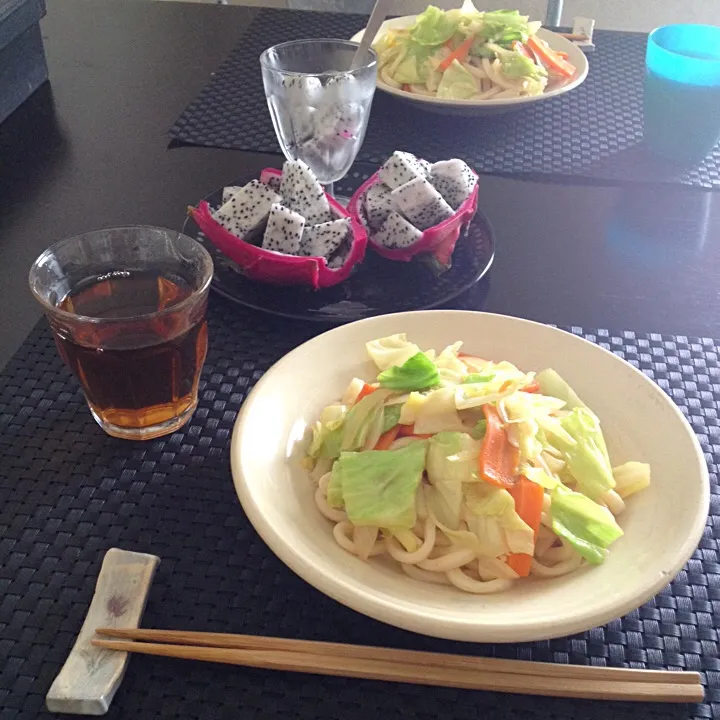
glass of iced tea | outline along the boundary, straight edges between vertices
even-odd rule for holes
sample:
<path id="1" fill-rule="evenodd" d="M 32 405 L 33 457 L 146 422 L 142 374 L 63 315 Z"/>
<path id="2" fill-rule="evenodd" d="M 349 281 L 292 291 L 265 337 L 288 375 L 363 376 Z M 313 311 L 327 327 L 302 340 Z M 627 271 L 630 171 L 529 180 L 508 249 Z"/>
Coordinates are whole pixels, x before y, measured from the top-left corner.
<path id="1" fill-rule="evenodd" d="M 199 243 L 181 233 L 156 227 L 130 226 L 93 231 L 61 241 L 47 249 L 33 264 L 29 278 L 31 291 L 43 306 L 52 329 L 60 355 L 78 379 L 94 419 L 110 436 L 143 441 L 173 432 L 187 422 L 197 406 L 199 376 L 207 353 L 207 324 L 205 318 L 208 292 L 213 270 L 211 257 Z"/>

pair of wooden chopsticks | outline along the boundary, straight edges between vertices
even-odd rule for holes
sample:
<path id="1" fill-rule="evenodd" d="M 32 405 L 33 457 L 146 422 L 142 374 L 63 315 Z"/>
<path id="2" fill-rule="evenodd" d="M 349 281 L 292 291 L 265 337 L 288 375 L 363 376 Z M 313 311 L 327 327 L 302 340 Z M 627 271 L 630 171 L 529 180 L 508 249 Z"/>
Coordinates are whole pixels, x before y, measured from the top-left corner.
<path id="1" fill-rule="evenodd" d="M 92 645 L 114 650 L 286 671 L 523 694 L 592 699 L 657 702 L 700 702 L 705 697 L 698 673 L 594 667 L 483 658 L 468 656 L 257 636 L 163 630 L 102 628 L 95 630 L 98 634 L 123 640 L 92 639 Z"/>

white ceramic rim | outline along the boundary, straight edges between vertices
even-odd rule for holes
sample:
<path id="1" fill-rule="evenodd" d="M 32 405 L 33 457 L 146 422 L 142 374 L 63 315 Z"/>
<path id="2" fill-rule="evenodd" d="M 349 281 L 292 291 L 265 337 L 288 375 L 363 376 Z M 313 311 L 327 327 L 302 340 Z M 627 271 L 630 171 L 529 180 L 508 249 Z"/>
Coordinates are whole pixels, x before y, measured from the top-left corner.
<path id="1" fill-rule="evenodd" d="M 679 420 L 693 446 L 702 476 L 701 503 L 703 510 L 695 516 L 691 529 L 682 545 L 675 548 L 666 569 L 652 583 L 631 593 L 613 592 L 603 612 L 588 613 L 581 610 L 561 626 L 551 620 L 538 620 L 530 626 L 518 628 L 510 624 L 499 624 L 481 627 L 461 620 L 440 620 L 422 609 L 412 612 L 406 611 L 369 593 L 363 595 L 334 576 L 320 571 L 304 558 L 297 555 L 293 547 L 278 530 L 268 523 L 254 501 L 253 494 L 243 480 L 238 449 L 247 407 L 253 395 L 262 392 L 264 386 L 272 382 L 274 375 L 293 363 L 295 354 L 320 342 L 328 335 L 348 327 L 377 321 L 378 315 L 334 328 L 307 341 L 284 356 L 265 373 L 245 400 L 236 421 L 231 440 L 231 467 L 234 484 L 243 509 L 258 534 L 279 559 L 304 580 L 328 596 L 362 614 L 403 629 L 435 637 L 472 642 L 510 643 L 542 640 L 568 636 L 605 624 L 636 609 L 655 596 L 674 579 L 695 551 L 703 535 L 709 510 L 710 488 L 706 462 L 698 440 L 685 417 L 672 400 L 651 380 L 639 370 L 607 350 L 580 337 L 554 327 L 521 318 L 510 317 L 514 322 L 542 327 L 563 335 L 567 341 L 590 346 L 593 350 L 610 356 L 636 374 L 638 381 L 645 384 Z M 451 313 L 460 315 L 506 317 L 498 314 L 453 310 L 427 310 L 393 314 L 399 320 L 409 315 Z"/>
<path id="2" fill-rule="evenodd" d="M 589 67 L 585 54 L 571 41 L 545 28 L 541 28 L 537 33 L 538 37 L 544 40 L 555 50 L 568 53 L 568 60 L 577 68 L 578 72 L 570 82 L 561 87 L 536 96 L 509 98 L 494 100 L 453 100 L 419 95 L 391 87 L 382 82 L 378 73 L 377 88 L 394 96 L 422 104 L 451 107 L 468 108 L 496 108 L 526 105 L 561 95 L 574 89 L 583 83 L 587 76 Z M 409 15 L 385 21 L 378 32 L 378 37 L 383 32 L 389 29 L 407 27 L 413 24 L 418 15 Z M 354 42 L 360 42 L 364 33 L 364 29 L 357 33 L 350 39 Z"/>

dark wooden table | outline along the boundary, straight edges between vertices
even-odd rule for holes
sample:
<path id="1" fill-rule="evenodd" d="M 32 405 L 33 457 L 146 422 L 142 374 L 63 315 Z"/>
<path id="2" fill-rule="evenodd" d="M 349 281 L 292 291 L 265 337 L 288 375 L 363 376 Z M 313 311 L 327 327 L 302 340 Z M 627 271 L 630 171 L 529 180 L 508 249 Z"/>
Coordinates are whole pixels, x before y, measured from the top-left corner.
<path id="1" fill-rule="evenodd" d="M 256 11 L 248 8 L 174 3 L 83 0 L 59 0 L 51 4 L 43 24 L 51 81 L 0 127 L 0 364 L 5 364 L 40 315 L 26 286 L 27 271 L 34 258 L 53 241 L 85 230 L 117 224 L 144 223 L 180 228 L 186 206 L 247 169 L 257 169 L 280 159 L 258 154 L 195 148 L 168 149 L 166 130 L 241 36 Z M 560 324 L 720 337 L 720 202 L 702 191 L 654 186 L 607 187 L 482 177 L 481 204 L 497 235 L 497 258 L 491 273 L 489 294 L 483 309 Z"/>

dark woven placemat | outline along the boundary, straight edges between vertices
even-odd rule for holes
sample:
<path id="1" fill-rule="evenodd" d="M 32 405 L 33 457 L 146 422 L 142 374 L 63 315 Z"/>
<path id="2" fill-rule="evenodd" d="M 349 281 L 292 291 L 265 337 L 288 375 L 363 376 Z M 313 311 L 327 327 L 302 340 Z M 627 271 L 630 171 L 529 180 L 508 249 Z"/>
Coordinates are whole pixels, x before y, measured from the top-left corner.
<path id="1" fill-rule="evenodd" d="M 598 30 L 595 34 L 596 51 L 588 56 L 591 70 L 584 84 L 570 93 L 507 115 L 460 117 L 424 111 L 377 91 L 366 137 L 357 160 L 379 165 L 396 149 L 406 149 L 432 161 L 460 156 L 481 172 L 501 174 L 529 174 L 535 176 L 578 177 L 601 181 L 672 182 L 710 189 L 720 188 L 720 145 L 702 164 L 687 170 L 676 170 L 646 154 L 642 145 L 643 125 L 643 83 L 646 34 Z M 280 151 L 268 112 L 258 60 L 263 49 L 282 41 L 306 37 L 335 37 L 348 38 L 363 27 L 367 18 L 356 15 L 261 9 L 240 42 L 198 97 L 187 107 L 170 130 L 171 137 L 185 143 L 223 148 L 276 153 Z"/>
<path id="2" fill-rule="evenodd" d="M 44 717 L 44 696 L 70 649 L 88 607 L 104 552 L 112 546 L 157 554 L 162 558 L 143 622 L 144 626 L 264 634 L 451 651 L 565 663 L 701 670 L 707 686 L 707 704 L 696 706 L 641 705 L 537 698 L 262 671 L 135 656 L 107 717 L 139 720 L 148 718 L 320 720 L 400 720 L 570 719 L 707 718 L 720 710 L 718 518 L 717 464 L 720 460 L 720 426 L 717 415 L 720 384 L 717 347 L 713 341 L 655 335 L 570 329 L 618 353 L 653 377 L 677 402 L 696 430 L 710 465 L 712 484 L 711 516 L 699 549 L 670 587 L 640 609 L 601 628 L 568 638 L 517 645 L 469 645 L 422 637 L 378 623 L 341 606 L 305 584 L 273 556 L 248 523 L 235 496 L 229 469 L 228 449 L 234 418 L 250 388 L 275 360 L 319 330 L 315 327 L 246 312 L 215 298 L 210 311 L 211 346 L 202 381 L 200 407 L 186 429 L 166 438 L 140 444 L 108 438 L 92 421 L 76 385 L 61 362 L 44 323 L 36 328 L 0 377 L 0 720 Z"/>

